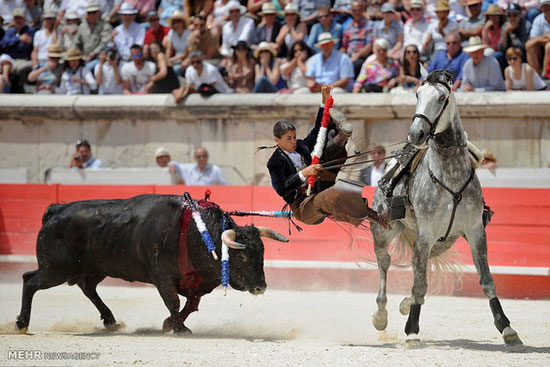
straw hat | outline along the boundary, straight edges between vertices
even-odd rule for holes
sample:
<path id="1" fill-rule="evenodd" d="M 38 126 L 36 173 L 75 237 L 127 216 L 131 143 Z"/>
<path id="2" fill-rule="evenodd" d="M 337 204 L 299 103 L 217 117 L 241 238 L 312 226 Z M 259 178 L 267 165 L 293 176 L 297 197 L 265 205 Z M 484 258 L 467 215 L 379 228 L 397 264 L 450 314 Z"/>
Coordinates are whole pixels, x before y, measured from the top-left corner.
<path id="1" fill-rule="evenodd" d="M 93 1 L 93 0 L 89 2 L 86 8 L 86 12 L 93 12 L 100 11 L 101 9 L 99 4 L 97 1 Z"/>
<path id="2" fill-rule="evenodd" d="M 291 2 L 292 3 L 289 3 L 285 6 L 284 11 L 285 14 L 291 14 L 296 13 L 294 14 L 299 14 L 299 10 L 297 5 L 296 4 Z"/>
<path id="3" fill-rule="evenodd" d="M 539 3 L 539 9 L 544 5 L 550 5 L 550 0 L 540 0 Z"/>
<path id="4" fill-rule="evenodd" d="M 184 23 L 184 28 L 187 27 L 188 23 L 188 21 L 187 16 L 181 11 L 177 10 L 173 12 L 171 18 L 169 18 L 168 22 L 171 28 L 172 24 L 173 20 L 174 20 L 178 19 L 183 21 Z"/>
<path id="5" fill-rule="evenodd" d="M 258 14 L 261 15 L 269 14 L 273 14 L 277 13 L 276 7 L 274 3 L 271 2 L 267 2 L 262 5 L 261 10 Z"/>
<path id="6" fill-rule="evenodd" d="M 410 4 L 410 8 L 424 8 L 424 4 L 423 0 L 412 0 Z"/>
<path id="7" fill-rule="evenodd" d="M 42 18 L 45 19 L 55 19 L 57 16 L 56 12 L 50 11 L 52 10 L 48 10 L 44 12 Z"/>
<path id="8" fill-rule="evenodd" d="M 62 48 L 57 44 L 50 44 L 48 47 L 48 57 L 56 58 L 60 58 L 63 57 Z"/>
<path id="9" fill-rule="evenodd" d="M 324 32 L 320 34 L 318 38 L 318 42 L 315 45 L 315 47 L 319 48 L 320 46 L 325 44 L 330 43 L 336 44 L 338 41 L 338 39 L 334 38 L 330 32 Z"/>
<path id="10" fill-rule="evenodd" d="M 262 40 L 254 52 L 254 57 L 257 58 L 259 57 L 260 52 L 265 50 L 269 51 L 275 58 L 277 56 L 277 52 L 270 46 L 269 42 L 263 41 Z"/>
<path id="11" fill-rule="evenodd" d="M 15 8 L 12 13 L 12 17 L 21 17 L 25 18 L 25 14 L 26 12 L 24 8 Z"/>
<path id="12" fill-rule="evenodd" d="M 125 15 L 133 15 L 138 13 L 138 11 L 139 10 L 135 9 L 134 5 L 130 3 L 124 2 L 120 8 L 118 12 L 118 14 Z"/>
<path id="13" fill-rule="evenodd" d="M 241 11 L 240 12 L 241 15 L 246 13 L 246 7 L 242 6 L 239 2 L 235 0 L 232 0 L 228 2 L 225 8 L 227 16 L 228 15 L 231 10 L 237 9 Z"/>
<path id="14" fill-rule="evenodd" d="M 68 20 L 80 19 L 80 18 L 77 13 L 73 12 L 66 12 L 65 17 Z"/>
<path id="15" fill-rule="evenodd" d="M 482 14 L 486 16 L 493 15 L 503 16 L 504 14 L 500 8 L 499 5 L 495 4 L 492 4 L 488 6 L 486 11 Z"/>
<path id="16" fill-rule="evenodd" d="M 164 147 L 160 147 L 158 148 L 157 148 L 155 153 L 155 157 L 170 156 L 169 151 Z"/>
<path id="17" fill-rule="evenodd" d="M 65 57 L 63 58 L 67 61 L 76 60 L 80 60 L 82 59 L 82 55 L 79 49 L 78 48 L 74 48 L 67 51 Z"/>
<path id="18" fill-rule="evenodd" d="M 482 0 L 465 0 L 460 3 L 461 6 L 468 6 L 472 5 L 481 4 L 482 2 Z"/>
<path id="19" fill-rule="evenodd" d="M 481 38 L 478 36 L 473 36 L 471 37 L 470 37 L 468 42 L 468 46 L 464 48 L 464 52 L 471 53 L 477 51 L 481 49 L 484 49 L 488 47 L 486 44 L 483 44 Z"/>
<path id="20" fill-rule="evenodd" d="M 449 2 L 446 0 L 439 0 L 441 1 L 437 1 L 435 9 L 435 11 L 450 11 Z"/>

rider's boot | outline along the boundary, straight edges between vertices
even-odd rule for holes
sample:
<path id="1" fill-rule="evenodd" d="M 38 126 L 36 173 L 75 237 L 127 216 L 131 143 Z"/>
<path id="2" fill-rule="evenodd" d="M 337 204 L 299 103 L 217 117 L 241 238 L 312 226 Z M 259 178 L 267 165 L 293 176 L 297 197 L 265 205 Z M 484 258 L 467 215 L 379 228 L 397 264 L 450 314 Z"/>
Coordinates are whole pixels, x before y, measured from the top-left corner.
<path id="1" fill-rule="evenodd" d="M 334 142 L 338 145 L 345 146 L 347 141 L 351 136 L 353 132 L 353 127 L 351 123 L 350 123 L 342 112 L 332 107 L 329 112 L 333 122 L 334 122 L 338 129 L 338 134 L 333 137 Z"/>

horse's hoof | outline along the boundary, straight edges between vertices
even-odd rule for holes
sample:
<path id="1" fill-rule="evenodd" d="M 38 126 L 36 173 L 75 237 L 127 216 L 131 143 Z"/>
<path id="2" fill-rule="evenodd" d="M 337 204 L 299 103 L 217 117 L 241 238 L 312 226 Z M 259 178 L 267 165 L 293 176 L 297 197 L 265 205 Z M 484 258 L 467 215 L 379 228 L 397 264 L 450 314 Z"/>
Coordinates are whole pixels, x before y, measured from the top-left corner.
<path id="1" fill-rule="evenodd" d="M 162 331 L 165 333 L 173 330 L 173 325 L 171 317 L 169 317 L 163 321 Z"/>
<path id="2" fill-rule="evenodd" d="M 409 315 L 412 302 L 412 301 L 411 297 L 405 297 L 401 302 L 399 306 L 399 310 L 402 315 Z"/>
<path id="3" fill-rule="evenodd" d="M 372 321 L 373 325 L 377 330 L 381 331 L 386 329 L 388 322 L 388 315 L 387 310 L 377 310 L 372 316 Z"/>
<path id="4" fill-rule="evenodd" d="M 523 344 L 516 331 L 510 327 L 506 327 L 502 332 L 502 336 L 506 345 L 523 345 Z"/>
<path id="5" fill-rule="evenodd" d="M 418 334 L 409 334 L 406 339 L 405 342 L 407 346 L 407 347 L 412 348 L 420 346 L 421 342 L 420 338 L 419 338 Z"/>
<path id="6" fill-rule="evenodd" d="M 19 334 L 26 334 L 28 330 L 28 327 L 26 327 L 20 328 L 16 326 L 15 331 Z"/>
<path id="7" fill-rule="evenodd" d="M 108 332 L 114 332 L 118 331 L 121 327 L 121 325 L 116 323 L 112 323 L 110 324 L 104 324 L 105 330 Z"/>

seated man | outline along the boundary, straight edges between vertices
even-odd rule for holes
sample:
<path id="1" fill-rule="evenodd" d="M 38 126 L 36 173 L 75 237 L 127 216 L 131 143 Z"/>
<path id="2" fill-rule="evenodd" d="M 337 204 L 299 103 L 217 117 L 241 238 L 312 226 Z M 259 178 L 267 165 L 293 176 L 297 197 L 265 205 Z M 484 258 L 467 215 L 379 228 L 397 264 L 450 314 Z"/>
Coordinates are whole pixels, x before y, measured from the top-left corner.
<path id="1" fill-rule="evenodd" d="M 176 161 L 171 160 L 170 154 L 167 149 L 163 147 L 159 147 L 155 153 L 156 162 L 159 167 L 169 167 L 169 173 L 173 176 L 175 184 L 185 184 L 182 173 L 181 165 Z"/>
<path id="2" fill-rule="evenodd" d="M 360 181 L 370 186 L 377 187 L 380 179 L 384 174 L 386 168 L 386 164 L 385 160 L 386 152 L 384 146 L 380 145 L 375 145 L 371 150 L 370 154 L 371 158 L 374 162 L 370 165 L 360 170 Z"/>
<path id="3" fill-rule="evenodd" d="M 470 59 L 465 62 L 463 69 L 463 79 L 461 85 L 460 90 L 464 92 L 481 91 L 503 91 L 506 89 L 500 66 L 497 60 L 491 56 L 484 56 L 484 49 L 490 46 L 483 44 L 479 36 L 475 36 L 470 38 L 468 47 L 463 50 L 470 55 Z"/>
<path id="4" fill-rule="evenodd" d="M 350 89 L 354 76 L 353 64 L 349 56 L 334 49 L 334 46 L 337 40 L 333 39 L 331 33 L 326 32 L 319 35 L 319 42 L 315 45 L 320 48 L 321 52 L 312 56 L 309 60 L 309 65 L 306 73 L 307 83 L 309 90 L 314 93 L 321 91 L 321 85 L 326 84 L 331 84 L 334 88 L 333 93 L 343 93 Z"/>
<path id="5" fill-rule="evenodd" d="M 15 73 L 21 83 L 25 83 L 27 80 L 27 76 L 31 69 L 32 68 L 31 55 L 33 48 L 33 41 L 35 30 L 26 24 L 25 14 L 25 10 L 21 8 L 17 8 L 12 12 L 14 25 L 11 26 L 7 29 L 3 38 L 0 42 L 0 48 L 15 61 L 13 66 L 12 73 Z"/>
<path id="6" fill-rule="evenodd" d="M 91 151 L 91 146 L 87 140 L 78 140 L 76 146 L 76 154 L 72 156 L 71 160 L 67 168 L 80 169 L 94 169 L 103 168 L 102 163 L 99 159 L 93 157 Z"/>
<path id="7" fill-rule="evenodd" d="M 342 25 L 335 21 L 334 21 L 331 13 L 329 8 L 325 6 L 320 6 L 317 12 L 318 23 L 315 23 L 312 27 L 308 37 L 307 38 L 307 44 L 309 47 L 314 49 L 315 53 L 321 52 L 319 48 L 314 48 L 314 46 L 318 41 L 320 34 L 327 32 L 331 33 L 332 37 L 339 41 L 335 44 L 336 49 L 340 49 L 341 45 L 341 41 L 343 33 Z"/>
<path id="8" fill-rule="evenodd" d="M 290 122 L 282 120 L 275 123 L 273 131 L 277 145 L 267 164 L 270 174 L 273 188 L 290 206 L 296 218 L 306 224 L 320 224 L 327 216 L 359 226 L 366 219 L 370 220 L 386 227 L 386 221 L 377 213 L 365 204 L 360 193 L 341 190 L 335 185 L 323 190 L 314 186 L 312 195 L 307 196 L 306 189 L 308 176 L 322 176 L 325 171 L 321 164 L 312 164 L 311 151 L 314 149 L 322 118 L 325 103 L 330 94 L 331 86 L 324 85 L 321 89 L 323 103 L 318 112 L 314 127 L 304 140 L 296 140 L 296 127 Z M 328 139 L 343 148 L 348 137 L 344 130 L 346 126 L 343 124 L 338 127 L 338 135 Z M 330 160 L 333 156 L 328 156 L 325 158 Z"/>
<path id="9" fill-rule="evenodd" d="M 222 30 L 222 44 L 220 48 L 220 53 L 225 57 L 230 57 L 233 51 L 232 46 L 235 46 L 240 41 L 245 41 L 249 47 L 253 44 L 255 37 L 255 22 L 250 18 L 241 16 L 247 9 L 240 5 L 238 1 L 234 0 L 231 0 L 226 6 L 230 20 L 225 23 Z"/>
<path id="10" fill-rule="evenodd" d="M 463 51 L 460 38 L 459 32 L 450 32 L 445 38 L 446 50 L 441 50 L 437 52 L 431 61 L 428 67 L 428 72 L 431 72 L 435 70 L 443 69 L 450 70 L 453 74 L 453 87 L 456 91 L 459 88 L 462 81 L 462 74 L 463 66 L 470 57 L 467 53 Z"/>
<path id="11" fill-rule="evenodd" d="M 133 61 L 124 64 L 121 69 L 121 75 L 123 82 L 123 94 L 146 94 L 147 92 L 146 88 L 151 78 L 156 73 L 156 67 L 153 62 L 145 60 L 143 55 L 142 46 L 135 44 L 130 47 L 131 52 L 130 54 Z"/>
<path id="12" fill-rule="evenodd" d="M 229 185 L 223 173 L 219 167 L 208 163 L 209 156 L 207 149 L 200 147 L 194 151 L 194 157 L 197 164 L 183 164 L 181 167 L 185 183 L 192 186 L 213 185 Z"/>
<path id="13" fill-rule="evenodd" d="M 209 63 L 203 60 L 203 53 L 197 50 L 190 53 L 191 66 L 186 69 L 185 76 L 187 83 L 186 85 L 173 91 L 174 96 L 177 104 L 184 99 L 189 93 L 198 92 L 205 96 L 208 96 L 215 93 L 228 93 L 233 91 L 227 84 L 216 67 Z"/>

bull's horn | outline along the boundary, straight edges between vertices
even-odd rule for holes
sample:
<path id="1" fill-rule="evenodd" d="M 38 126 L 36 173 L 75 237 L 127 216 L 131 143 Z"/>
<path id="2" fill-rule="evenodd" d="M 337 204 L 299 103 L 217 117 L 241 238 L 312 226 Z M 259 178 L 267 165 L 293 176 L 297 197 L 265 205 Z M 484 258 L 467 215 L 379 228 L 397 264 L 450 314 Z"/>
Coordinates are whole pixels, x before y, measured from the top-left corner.
<path id="1" fill-rule="evenodd" d="M 236 232 L 234 230 L 230 229 L 226 230 L 222 233 L 221 238 L 222 242 L 228 246 L 229 248 L 238 249 L 244 249 L 247 247 L 243 244 L 239 243 L 235 241 L 236 236 Z"/>
<path id="2" fill-rule="evenodd" d="M 289 240 L 285 237 L 277 232 L 269 228 L 265 227 L 258 226 L 257 229 L 258 230 L 261 237 L 265 237 L 273 239 L 277 241 L 284 242 L 289 242 Z"/>

